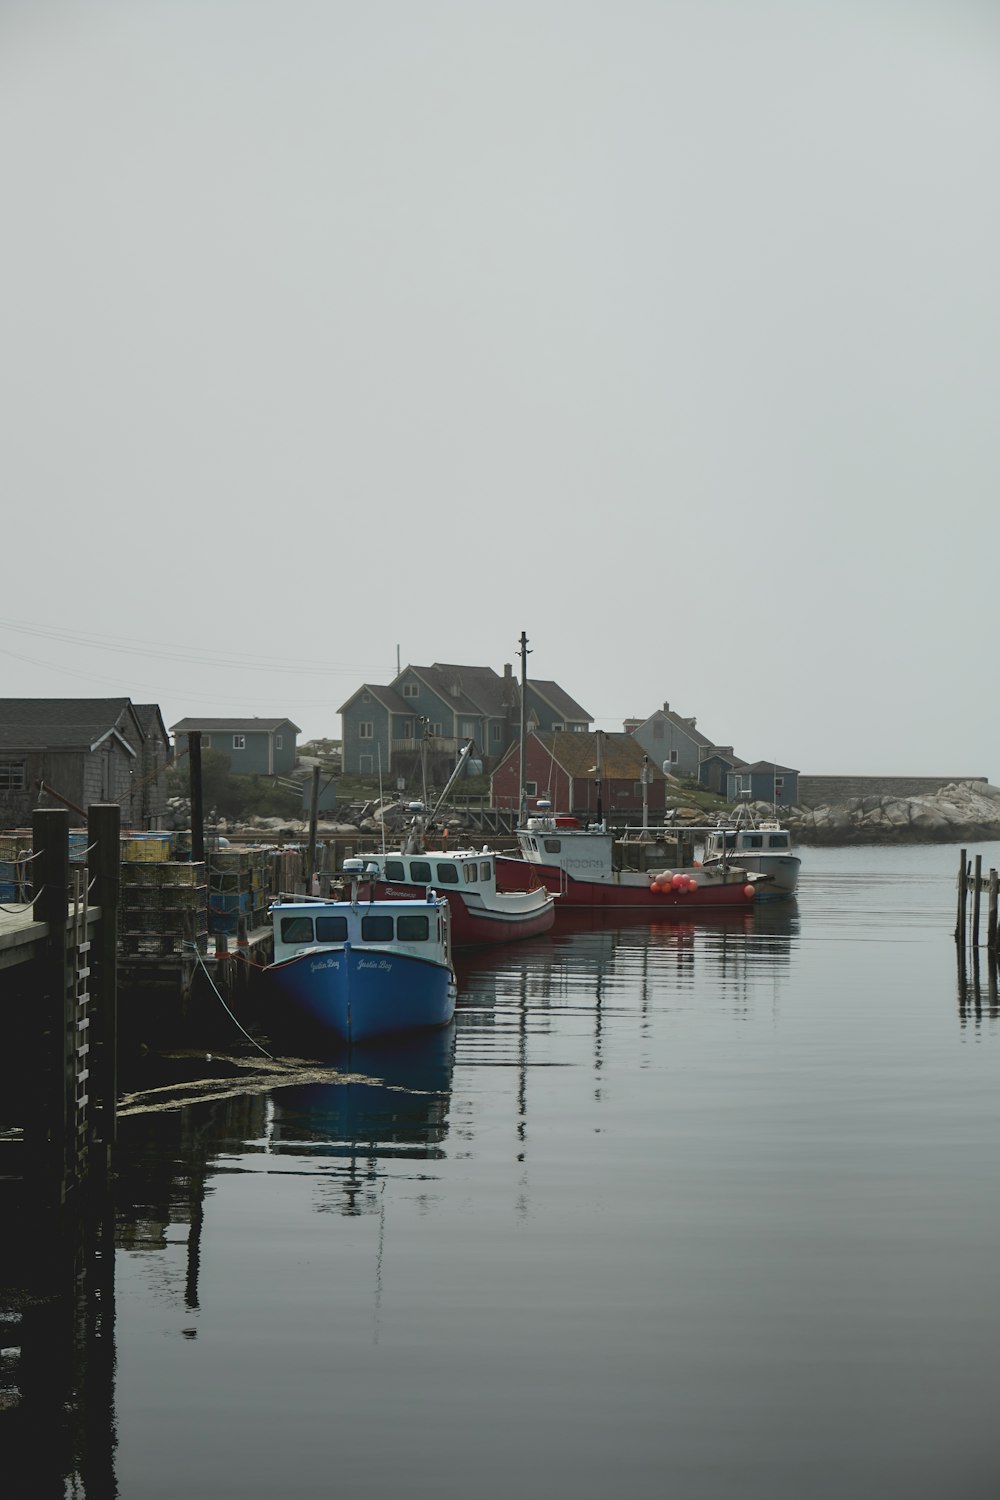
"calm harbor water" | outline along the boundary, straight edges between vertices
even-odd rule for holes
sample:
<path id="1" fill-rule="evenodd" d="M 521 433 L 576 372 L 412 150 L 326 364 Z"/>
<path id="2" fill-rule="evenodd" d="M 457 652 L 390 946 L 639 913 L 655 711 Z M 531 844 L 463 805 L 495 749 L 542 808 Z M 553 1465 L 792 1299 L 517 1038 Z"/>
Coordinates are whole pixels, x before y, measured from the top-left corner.
<path id="1" fill-rule="evenodd" d="M 529 1496 L 834 1500 L 944 1496 L 973 1500 L 1000 1492 L 1000 1435 L 992 1409 L 1000 1372 L 1000 1311 L 990 1287 L 1000 1253 L 1000 1014 L 986 974 L 958 983 L 953 935 L 958 850 L 951 847 L 805 851 L 799 900 L 720 920 L 563 928 L 511 950 L 471 954 L 460 966 L 460 1006 L 455 1025 L 413 1051 L 353 1058 L 357 1082 L 297 1084 L 121 1119 L 113 1304 L 115 1353 L 104 1474 L 66 1493 L 152 1497 Z M 985 865 L 1000 864 L 1000 846 L 981 845 Z"/>

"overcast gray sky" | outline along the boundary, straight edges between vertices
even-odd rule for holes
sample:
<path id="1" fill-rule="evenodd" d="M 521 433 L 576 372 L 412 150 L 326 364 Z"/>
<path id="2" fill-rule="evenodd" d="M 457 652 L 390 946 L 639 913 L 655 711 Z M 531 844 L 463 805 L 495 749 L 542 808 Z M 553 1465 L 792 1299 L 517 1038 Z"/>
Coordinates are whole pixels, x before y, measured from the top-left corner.
<path id="1" fill-rule="evenodd" d="M 529 672 L 559 681 L 608 730 L 667 701 L 717 741 L 806 770 L 1000 775 L 995 684 L 1000 324 L 1000 6 L 987 0 L 377 0 L 364 4 L 325 0 L 0 0 L 0 129 L 4 226 L 0 285 L 3 517 L 0 696 L 126 695 L 160 703 L 168 724 L 190 713 L 289 715 L 308 735 L 340 735 L 339 706 L 362 681 L 387 682 L 406 662 L 514 663 L 521 629 L 530 637 Z"/>

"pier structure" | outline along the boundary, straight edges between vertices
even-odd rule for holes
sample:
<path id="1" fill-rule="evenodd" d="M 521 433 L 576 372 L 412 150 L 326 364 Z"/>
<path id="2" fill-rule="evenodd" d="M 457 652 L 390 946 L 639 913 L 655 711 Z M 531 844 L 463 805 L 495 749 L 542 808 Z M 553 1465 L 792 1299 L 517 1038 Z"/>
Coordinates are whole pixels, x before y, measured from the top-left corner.
<path id="1" fill-rule="evenodd" d="M 0 969 L 4 975 L 0 1013 L 10 1045 L 5 1068 L 5 1098 L 14 1099 L 21 1118 L 3 1123 L 0 1176 L 7 1184 L 21 1182 L 43 1203 L 63 1204 L 94 1170 L 105 1170 L 114 1140 L 117 1079 L 117 925 L 120 884 L 120 810 L 117 804 L 93 804 L 88 814 L 86 864 L 70 866 L 68 812 L 63 809 L 37 809 L 33 817 L 31 854 L 23 856 L 31 898 L 23 903 L 4 903 L 0 916 Z"/>

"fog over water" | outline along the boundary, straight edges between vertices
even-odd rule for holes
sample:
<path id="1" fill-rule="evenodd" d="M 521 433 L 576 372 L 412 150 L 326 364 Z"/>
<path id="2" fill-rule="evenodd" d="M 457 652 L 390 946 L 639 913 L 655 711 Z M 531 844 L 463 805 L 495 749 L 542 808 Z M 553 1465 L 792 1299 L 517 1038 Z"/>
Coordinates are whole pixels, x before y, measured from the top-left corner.
<path id="1" fill-rule="evenodd" d="M 559 681 L 607 730 L 668 700 L 716 742 L 811 773 L 999 774 L 990 682 L 994 642 L 980 623 L 993 591 L 1000 300 L 995 166 L 1000 142 L 1000 11 L 977 0 L 812 0 L 487 3 L 218 0 L 205 4 L 7 0 L 0 10 L 0 124 L 5 142 L 5 272 L 0 289 L 0 389 L 3 395 L 6 580 L 0 615 L 0 696 L 126 695 L 161 704 L 168 725 L 189 714 L 290 715 L 306 736 L 340 734 L 339 706 L 362 682 L 387 683 L 402 662 L 505 665 L 527 631 L 533 675 Z"/>

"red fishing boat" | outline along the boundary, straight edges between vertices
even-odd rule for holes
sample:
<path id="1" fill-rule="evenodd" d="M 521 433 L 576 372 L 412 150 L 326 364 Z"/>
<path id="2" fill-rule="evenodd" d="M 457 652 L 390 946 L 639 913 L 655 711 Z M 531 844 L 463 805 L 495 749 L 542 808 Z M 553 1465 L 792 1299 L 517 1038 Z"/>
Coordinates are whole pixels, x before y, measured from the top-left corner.
<path id="1" fill-rule="evenodd" d="M 613 833 L 602 821 L 584 829 L 575 819 L 563 816 L 537 816 L 516 830 L 520 855 L 495 857 L 498 889 L 510 892 L 526 889 L 533 882 L 541 880 L 549 891 L 558 895 L 560 910 L 604 908 L 648 911 L 651 917 L 669 907 L 712 908 L 747 905 L 768 888 L 769 878 L 726 863 L 707 868 L 687 860 L 683 839 L 670 836 L 670 843 L 655 830 L 623 830 L 627 837 Z M 676 858 L 668 863 L 668 849 Z"/>

